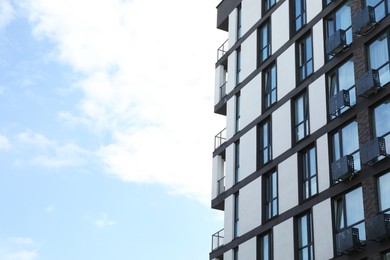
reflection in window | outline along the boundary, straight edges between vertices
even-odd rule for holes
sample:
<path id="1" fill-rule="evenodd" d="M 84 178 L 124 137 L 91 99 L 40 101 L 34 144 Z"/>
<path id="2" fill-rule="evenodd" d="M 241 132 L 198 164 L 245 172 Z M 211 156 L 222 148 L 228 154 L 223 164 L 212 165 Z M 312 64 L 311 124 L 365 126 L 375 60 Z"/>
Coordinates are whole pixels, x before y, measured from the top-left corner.
<path id="1" fill-rule="evenodd" d="M 271 232 L 269 232 L 267 233 L 257 237 L 257 259 L 260 260 L 271 260 L 273 259 L 272 252 L 272 237 Z"/>
<path id="2" fill-rule="evenodd" d="M 360 163 L 359 144 L 358 133 L 357 122 L 354 121 L 340 129 L 332 135 L 331 139 L 332 141 L 332 148 L 333 162 L 338 160 L 342 157 L 348 155 L 352 155 L 354 159 L 354 166 L 355 172 L 360 171 Z"/>
<path id="3" fill-rule="evenodd" d="M 314 258 L 314 244 L 313 237 L 312 222 L 312 218 L 310 213 L 307 213 L 297 219 L 298 239 L 298 259 L 311 260 L 315 259 Z"/>
<path id="4" fill-rule="evenodd" d="M 379 211 L 383 212 L 384 211 L 390 211 L 390 173 L 386 173 L 388 174 L 383 175 L 378 178 L 378 186 L 379 204 Z"/>
<path id="5" fill-rule="evenodd" d="M 309 110 L 307 94 L 305 91 L 304 93 L 297 97 L 294 101 L 294 131 L 295 135 L 294 138 L 295 142 L 299 141 L 309 134 Z"/>
<path id="6" fill-rule="evenodd" d="M 373 113 L 373 117 L 374 133 L 375 137 L 384 137 L 386 145 L 386 153 L 390 155 L 390 100 L 387 100 L 387 101 L 374 108 Z"/>
<path id="7" fill-rule="evenodd" d="M 293 8 L 294 14 L 294 23 L 293 21 L 294 27 L 294 31 L 298 31 L 301 28 L 306 24 L 306 0 L 293 0 L 294 3 L 293 4 L 294 10 Z"/>
<path id="8" fill-rule="evenodd" d="M 316 150 L 315 146 L 313 146 L 305 150 L 300 153 L 300 173 L 302 174 L 301 178 L 302 188 L 302 198 L 303 200 L 307 199 L 316 194 L 317 194 L 317 169 Z"/>
<path id="9" fill-rule="evenodd" d="M 350 227 L 359 228 L 359 236 L 360 240 L 366 240 L 364 219 L 363 198 L 362 189 L 363 188 L 359 187 L 343 195 L 335 200 L 335 217 L 336 231 L 338 232 Z"/>
<path id="10" fill-rule="evenodd" d="M 371 6 L 375 8 L 375 19 L 377 22 L 383 19 L 389 12 L 389 8 L 390 0 L 366 0 L 366 4 L 367 6 Z"/>
<path id="11" fill-rule="evenodd" d="M 262 62 L 268 58 L 271 54 L 271 48 L 270 29 L 270 24 L 271 23 L 267 22 L 265 24 L 260 27 L 258 40 L 259 42 L 259 62 Z"/>
<path id="12" fill-rule="evenodd" d="M 237 8 L 237 40 L 241 38 L 242 34 L 242 12 L 241 3 Z"/>
<path id="13" fill-rule="evenodd" d="M 276 102 L 277 96 L 277 83 L 276 68 L 276 64 L 273 64 L 263 72 L 263 76 L 264 96 L 264 108 L 266 109 Z"/>
<path id="14" fill-rule="evenodd" d="M 234 179 L 235 183 L 239 182 L 240 174 L 240 144 L 239 140 L 235 142 L 235 164 Z"/>
<path id="15" fill-rule="evenodd" d="M 236 51 L 236 85 L 238 85 L 241 81 L 240 75 L 241 73 L 241 50 L 239 47 Z"/>
<path id="16" fill-rule="evenodd" d="M 258 130 L 259 148 L 259 162 L 260 166 L 265 164 L 269 162 L 272 158 L 272 154 L 271 147 L 272 149 L 271 142 L 271 127 L 270 120 L 266 120 L 265 122 L 260 125 Z"/>
<path id="17" fill-rule="evenodd" d="M 278 214 L 278 196 L 277 173 L 276 171 L 262 176 L 264 176 L 264 180 L 265 204 L 264 202 L 265 208 L 265 218 L 266 220 L 270 219 Z"/>
<path id="18" fill-rule="evenodd" d="M 234 231 L 233 229 L 234 235 L 233 233 L 234 238 L 238 237 L 239 235 L 239 194 L 237 193 L 235 194 L 234 195 Z"/>
<path id="19" fill-rule="evenodd" d="M 241 97 L 239 92 L 238 94 L 236 94 L 235 112 L 235 131 L 236 133 L 239 132 L 240 128 L 240 103 Z"/>
<path id="20" fill-rule="evenodd" d="M 275 5 L 276 1 L 277 0 L 263 0 L 263 7 L 264 13 L 268 11 L 269 9 Z"/>
<path id="21" fill-rule="evenodd" d="M 346 90 L 349 92 L 350 102 L 350 106 L 356 105 L 356 92 L 355 83 L 354 64 L 352 60 L 348 60 L 348 61 L 341 65 L 328 75 L 329 97 L 335 96 L 339 92 L 342 90 Z M 345 111 L 349 109 L 349 107 L 344 107 L 338 111 L 333 117 L 337 116 Z"/>
<path id="22" fill-rule="evenodd" d="M 313 63 L 312 44 L 311 35 L 308 35 L 298 43 L 298 70 L 299 68 L 298 77 L 299 81 L 300 81 L 304 80 L 307 76 L 313 73 Z"/>
<path id="23" fill-rule="evenodd" d="M 374 69 L 379 71 L 379 75 L 381 86 L 383 86 L 390 81 L 389 62 L 389 49 L 387 33 L 386 33 L 382 35 L 372 43 L 370 44 L 368 48 L 369 54 L 370 59 L 369 60 L 371 69 Z"/>

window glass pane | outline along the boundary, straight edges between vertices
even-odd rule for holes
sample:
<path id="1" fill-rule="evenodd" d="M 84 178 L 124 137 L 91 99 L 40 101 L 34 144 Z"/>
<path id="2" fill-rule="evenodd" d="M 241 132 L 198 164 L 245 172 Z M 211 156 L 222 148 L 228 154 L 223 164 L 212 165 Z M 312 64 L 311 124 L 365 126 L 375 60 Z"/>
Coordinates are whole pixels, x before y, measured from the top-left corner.
<path id="1" fill-rule="evenodd" d="M 342 133 L 343 143 L 342 142 L 343 155 L 348 155 L 354 152 L 359 149 L 359 143 L 358 134 L 357 123 L 353 122 L 346 126 L 342 129 Z"/>
<path id="2" fill-rule="evenodd" d="M 341 158 L 340 147 L 340 140 L 339 133 L 335 133 L 333 136 L 333 153 L 334 161 L 335 161 Z"/>
<path id="3" fill-rule="evenodd" d="M 311 191 L 312 195 L 316 194 L 317 192 L 317 177 L 312 177 L 311 182 Z"/>
<path id="4" fill-rule="evenodd" d="M 390 208 L 390 173 L 388 173 L 384 175 L 380 177 L 379 177 L 378 181 L 379 183 L 378 187 L 379 197 L 379 203 L 380 211 L 386 210 Z"/>
<path id="5" fill-rule="evenodd" d="M 342 6 L 336 13 L 335 15 L 336 17 L 336 30 L 340 29 L 344 30 L 348 30 L 346 32 L 346 38 L 347 36 L 346 43 L 348 44 L 352 42 L 352 30 L 349 29 L 350 26 L 351 28 L 351 10 L 349 2 L 348 2 Z"/>
<path id="6" fill-rule="evenodd" d="M 340 199 L 336 200 L 335 204 L 336 220 L 336 229 L 341 229 L 345 226 L 344 219 L 344 212 L 343 201 L 340 197 Z"/>
<path id="7" fill-rule="evenodd" d="M 299 247 L 301 248 L 308 245 L 308 232 L 307 228 L 308 226 L 307 219 L 307 215 L 300 217 L 298 222 L 299 236 Z"/>
<path id="8" fill-rule="evenodd" d="M 345 89 L 346 90 L 355 85 L 354 72 L 354 65 L 353 61 L 349 60 L 338 69 L 339 80 L 340 86 L 340 90 L 343 89 Z"/>
<path id="9" fill-rule="evenodd" d="M 347 212 L 346 216 L 347 222 L 347 226 L 351 225 L 364 219 L 363 198 L 362 192 L 362 188 L 360 187 L 350 192 L 345 195 L 346 201 L 346 212 Z"/>
<path id="10" fill-rule="evenodd" d="M 380 82 L 382 86 L 383 85 L 390 81 L 390 75 L 388 61 L 389 61 L 388 46 L 387 34 L 384 34 L 378 39 L 369 46 L 370 62 L 370 67 L 373 69 L 379 69 L 380 78 Z"/>
<path id="11" fill-rule="evenodd" d="M 384 103 L 374 109 L 374 121 L 375 135 L 378 137 L 382 136 L 386 134 L 390 131 L 390 102 L 386 103 Z"/>
<path id="12" fill-rule="evenodd" d="M 383 260 L 390 260 L 390 251 L 389 253 L 385 253 L 383 256 Z"/>
<path id="13" fill-rule="evenodd" d="M 315 148 L 311 148 L 313 149 L 310 149 L 309 153 L 310 157 L 310 175 L 312 176 L 316 175 L 316 155 Z"/>

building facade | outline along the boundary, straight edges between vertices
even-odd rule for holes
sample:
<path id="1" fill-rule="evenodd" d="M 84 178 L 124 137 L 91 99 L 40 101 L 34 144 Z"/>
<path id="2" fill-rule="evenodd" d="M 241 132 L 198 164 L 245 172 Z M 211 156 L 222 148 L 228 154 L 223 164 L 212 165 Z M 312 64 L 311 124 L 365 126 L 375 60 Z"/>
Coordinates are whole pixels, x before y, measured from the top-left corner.
<path id="1" fill-rule="evenodd" d="M 227 32 L 227 41 L 219 47 L 216 68 L 214 113 L 226 116 L 226 128 L 216 135 L 213 156 L 211 208 L 224 211 L 224 227 L 213 235 L 210 259 L 221 260 L 351 259 L 390 260 L 390 66 L 389 62 L 390 44 L 390 0 L 223 0 L 217 7 L 217 28 Z"/>

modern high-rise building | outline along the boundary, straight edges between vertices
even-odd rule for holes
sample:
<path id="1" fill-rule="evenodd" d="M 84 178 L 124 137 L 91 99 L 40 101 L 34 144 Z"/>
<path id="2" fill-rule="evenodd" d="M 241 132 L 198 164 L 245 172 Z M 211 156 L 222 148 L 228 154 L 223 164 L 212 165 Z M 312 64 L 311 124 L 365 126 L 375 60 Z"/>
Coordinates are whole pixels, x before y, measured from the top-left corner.
<path id="1" fill-rule="evenodd" d="M 390 0 L 223 0 L 217 7 L 217 28 L 227 32 L 227 41 L 219 48 L 215 68 L 216 72 L 214 112 L 226 117 L 226 128 L 216 135 L 213 156 L 211 208 L 224 211 L 224 226 L 212 236 L 211 260 L 314 260 L 343 259 L 390 260 L 390 26 Z"/>

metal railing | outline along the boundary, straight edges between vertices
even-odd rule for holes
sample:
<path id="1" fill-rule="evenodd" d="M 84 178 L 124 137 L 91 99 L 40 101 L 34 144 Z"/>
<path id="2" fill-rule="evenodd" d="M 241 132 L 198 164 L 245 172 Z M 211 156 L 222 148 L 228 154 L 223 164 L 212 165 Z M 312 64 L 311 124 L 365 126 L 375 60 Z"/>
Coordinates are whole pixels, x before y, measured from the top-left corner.
<path id="1" fill-rule="evenodd" d="M 217 53 L 217 61 L 225 55 L 228 49 L 228 40 L 227 40 L 218 48 Z"/>
<path id="2" fill-rule="evenodd" d="M 225 81 L 220 87 L 220 100 L 226 96 L 226 89 L 227 81 Z"/>
<path id="3" fill-rule="evenodd" d="M 218 192 L 217 196 L 221 195 L 224 191 L 225 193 L 225 176 L 223 177 L 217 181 L 218 185 L 218 187 L 217 192 Z"/>
<path id="4" fill-rule="evenodd" d="M 224 229 L 221 229 L 221 230 L 212 235 L 212 251 L 213 251 L 222 246 L 224 243 L 223 238 L 224 240 Z"/>
<path id="5" fill-rule="evenodd" d="M 214 149 L 216 149 L 224 143 L 226 142 L 226 128 L 223 129 L 223 130 L 218 133 L 215 137 L 214 144 Z"/>

